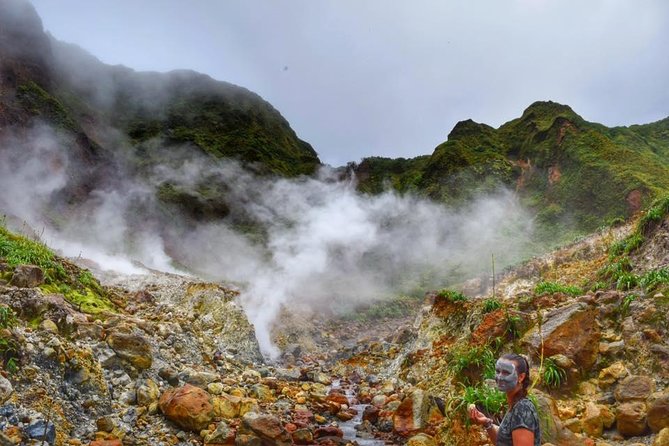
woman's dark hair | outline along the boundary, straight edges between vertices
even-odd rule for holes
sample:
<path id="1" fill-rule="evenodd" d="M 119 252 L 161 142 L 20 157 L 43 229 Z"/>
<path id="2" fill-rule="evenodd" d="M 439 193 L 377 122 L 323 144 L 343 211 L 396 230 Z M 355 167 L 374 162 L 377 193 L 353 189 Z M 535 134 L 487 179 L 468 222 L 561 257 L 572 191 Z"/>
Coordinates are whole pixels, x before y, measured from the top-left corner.
<path id="1" fill-rule="evenodd" d="M 502 356 L 501 358 L 512 361 L 516 364 L 516 369 L 518 374 L 525 373 L 525 376 L 522 382 L 522 386 L 518 393 L 514 396 L 514 403 L 527 396 L 528 389 L 531 383 L 530 376 L 530 369 L 528 361 L 524 356 L 517 354 L 513 353 L 509 353 Z"/>

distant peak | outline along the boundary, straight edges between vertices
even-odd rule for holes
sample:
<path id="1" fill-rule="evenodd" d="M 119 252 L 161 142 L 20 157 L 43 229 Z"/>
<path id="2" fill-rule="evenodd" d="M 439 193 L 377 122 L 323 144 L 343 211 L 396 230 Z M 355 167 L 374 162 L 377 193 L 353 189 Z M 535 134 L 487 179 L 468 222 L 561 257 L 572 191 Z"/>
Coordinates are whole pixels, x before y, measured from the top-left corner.
<path id="1" fill-rule="evenodd" d="M 564 105 L 553 101 L 537 101 L 528 106 L 523 113 L 522 117 L 525 118 L 532 116 L 547 116 L 568 115 L 572 115 L 576 117 L 579 117 L 568 105 Z"/>
<path id="2" fill-rule="evenodd" d="M 43 26 L 40 18 L 32 4 L 25 0 L 2 0 L 0 3 L 0 34 L 30 36 L 28 35 L 43 34 Z"/>
<path id="3" fill-rule="evenodd" d="M 448 136 L 448 140 L 456 139 L 469 136 L 475 135 L 492 130 L 492 127 L 485 124 L 475 122 L 471 119 L 467 119 L 459 122 L 455 125 L 451 131 Z"/>

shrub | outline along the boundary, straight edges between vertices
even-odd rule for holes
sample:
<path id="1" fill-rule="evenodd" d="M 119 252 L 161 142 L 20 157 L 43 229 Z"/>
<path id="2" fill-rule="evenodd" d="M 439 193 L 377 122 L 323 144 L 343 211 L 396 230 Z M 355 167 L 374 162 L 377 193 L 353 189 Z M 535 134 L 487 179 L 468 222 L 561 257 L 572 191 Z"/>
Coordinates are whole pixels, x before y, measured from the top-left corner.
<path id="1" fill-rule="evenodd" d="M 495 353 L 488 345 L 477 347 L 466 346 L 459 349 L 453 350 L 450 353 L 449 368 L 461 381 L 468 382 L 471 380 L 463 372 L 480 373 L 485 378 L 493 378 L 495 374 L 495 368 L 496 358 Z"/>
<path id="2" fill-rule="evenodd" d="M 542 381 L 547 387 L 552 388 L 559 388 L 566 380 L 566 374 L 565 370 L 558 366 L 555 361 L 550 358 L 546 358 L 544 361 L 542 374 L 541 372 Z"/>
<path id="3" fill-rule="evenodd" d="M 507 313 L 505 322 L 507 335 L 508 334 L 512 339 L 516 339 L 520 338 L 522 330 L 523 320 L 518 316 Z"/>
<path id="4" fill-rule="evenodd" d="M 639 280 L 639 285 L 645 290 L 649 292 L 654 291 L 657 287 L 661 285 L 665 285 L 669 284 L 669 269 L 663 268 L 658 269 L 646 272 Z"/>

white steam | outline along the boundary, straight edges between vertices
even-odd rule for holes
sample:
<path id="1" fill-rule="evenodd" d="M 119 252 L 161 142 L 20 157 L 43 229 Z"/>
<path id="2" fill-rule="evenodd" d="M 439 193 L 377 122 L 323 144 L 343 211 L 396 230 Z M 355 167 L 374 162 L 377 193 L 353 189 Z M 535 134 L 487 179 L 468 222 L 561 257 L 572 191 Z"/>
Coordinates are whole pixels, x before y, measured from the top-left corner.
<path id="1" fill-rule="evenodd" d="M 336 180 L 325 170 L 319 178 L 279 179 L 256 176 L 229 160 L 213 164 L 211 159 L 192 159 L 184 163 L 159 166 L 148 179 L 124 178 L 103 189 L 88 193 L 86 200 L 69 209 L 65 220 L 49 218 L 54 195 L 67 184 L 67 149 L 55 133 L 39 127 L 26 134 L 4 136 L 0 156 L 1 209 L 27 221 L 31 226 L 46 229 L 46 241 L 69 256 L 90 258 L 104 268 L 127 273 L 137 272 L 139 264 L 165 271 L 175 271 L 174 259 L 193 273 L 219 280 L 235 281 L 242 286 L 241 302 L 255 329 L 263 354 L 274 358 L 279 352 L 272 342 L 271 330 L 282 308 L 327 312 L 380 300 L 399 292 L 446 284 L 447 279 L 461 279 L 488 270 L 492 252 L 502 265 L 526 250 L 531 232 L 531 218 L 521 207 L 513 193 L 502 191 L 473 201 L 457 211 L 419 198 L 387 192 L 377 196 L 359 195 L 353 182 Z M 193 190 L 204 183 L 224 185 L 225 200 L 231 209 L 228 219 L 197 223 L 178 215 L 161 213 L 155 198 L 156 186 L 166 183 Z M 254 225 L 243 234 L 233 220 L 241 215 Z"/>

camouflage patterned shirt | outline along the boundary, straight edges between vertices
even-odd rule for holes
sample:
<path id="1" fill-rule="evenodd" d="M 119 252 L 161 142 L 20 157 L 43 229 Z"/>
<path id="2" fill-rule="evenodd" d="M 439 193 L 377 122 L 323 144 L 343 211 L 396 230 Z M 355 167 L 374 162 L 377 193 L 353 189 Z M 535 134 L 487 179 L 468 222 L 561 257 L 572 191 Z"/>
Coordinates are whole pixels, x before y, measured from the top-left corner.
<path id="1" fill-rule="evenodd" d="M 534 446 L 541 446 L 541 439 L 539 419 L 535 406 L 529 399 L 524 398 L 515 403 L 511 409 L 504 417 L 498 429 L 496 446 L 513 446 L 512 433 L 515 429 L 522 428 L 527 429 L 534 432 Z"/>

